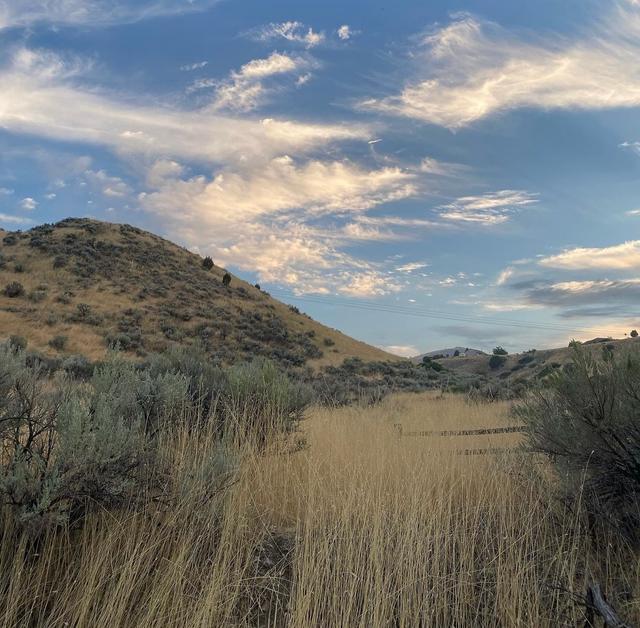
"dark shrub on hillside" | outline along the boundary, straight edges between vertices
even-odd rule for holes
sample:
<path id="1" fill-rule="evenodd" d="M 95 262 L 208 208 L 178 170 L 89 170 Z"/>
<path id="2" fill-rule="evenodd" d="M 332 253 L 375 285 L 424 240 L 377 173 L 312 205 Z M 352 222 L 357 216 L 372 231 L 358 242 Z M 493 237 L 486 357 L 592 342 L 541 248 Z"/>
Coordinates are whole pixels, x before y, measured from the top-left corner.
<path id="1" fill-rule="evenodd" d="M 13 281 L 6 285 L 4 289 L 4 295 L 10 298 L 14 298 L 19 297 L 23 295 L 25 291 L 23 286 L 20 282 Z"/>
<path id="2" fill-rule="evenodd" d="M 66 257 L 58 255 L 54 258 L 53 263 L 53 267 L 54 269 L 58 269 L 66 266 L 67 265 L 67 261 Z"/>
<path id="3" fill-rule="evenodd" d="M 432 370 L 438 372 L 444 371 L 444 367 L 439 363 L 430 357 L 428 356 L 424 356 L 421 364 L 423 368 Z"/>
<path id="4" fill-rule="evenodd" d="M 68 340 L 67 336 L 63 335 L 56 335 L 49 341 L 48 345 L 56 350 L 61 351 L 65 348 Z"/>
<path id="5" fill-rule="evenodd" d="M 224 274 L 222 281 L 224 285 L 224 286 L 228 287 L 230 285 L 232 277 L 231 276 L 228 272 Z"/>
<path id="6" fill-rule="evenodd" d="M 21 351 L 26 349 L 28 342 L 26 338 L 22 336 L 16 335 L 11 335 L 9 339 L 9 346 L 15 351 Z"/>
<path id="7" fill-rule="evenodd" d="M 94 370 L 94 366 L 86 357 L 78 355 L 67 357 L 62 363 L 62 370 L 74 379 L 87 379 L 91 377 Z"/>
<path id="8" fill-rule="evenodd" d="M 493 355 L 499 355 L 504 356 L 508 355 L 508 353 L 502 346 L 498 346 L 493 349 Z"/>
<path id="9" fill-rule="evenodd" d="M 488 363 L 490 368 L 495 370 L 502 367 L 506 362 L 506 356 L 498 354 L 493 354 L 490 358 Z"/>
<path id="10" fill-rule="evenodd" d="M 630 335 L 630 337 L 634 338 L 638 337 L 638 331 L 634 329 L 635 330 L 631 330 Z"/>
<path id="11" fill-rule="evenodd" d="M 615 356 L 606 350 L 600 360 L 576 346 L 572 363 L 565 369 L 556 371 L 549 379 L 549 387 L 531 394 L 516 410 L 516 414 L 528 426 L 528 445 L 535 450 L 551 455 L 562 481 L 566 497 L 575 502 L 581 500 L 593 520 L 612 523 L 636 542 L 640 541 L 640 355 Z"/>
<path id="12" fill-rule="evenodd" d="M 16 244 L 18 240 L 18 238 L 16 234 L 12 233 L 10 233 L 3 238 L 3 244 L 7 246 L 11 246 Z"/>
<path id="13" fill-rule="evenodd" d="M 211 257 L 208 256 L 204 258 L 202 262 L 202 266 L 205 270 L 209 270 L 214 267 L 214 263 Z"/>

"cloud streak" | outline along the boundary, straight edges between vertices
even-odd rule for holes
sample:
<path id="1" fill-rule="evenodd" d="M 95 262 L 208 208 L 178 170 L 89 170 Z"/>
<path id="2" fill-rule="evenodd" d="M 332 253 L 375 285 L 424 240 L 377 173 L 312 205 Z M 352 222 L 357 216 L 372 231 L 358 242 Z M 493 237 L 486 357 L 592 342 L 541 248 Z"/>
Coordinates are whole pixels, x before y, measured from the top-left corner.
<path id="1" fill-rule="evenodd" d="M 0 0 L 0 29 L 16 27 L 29 27 L 40 23 L 84 27 L 102 27 L 120 23 L 128 23 L 157 17 L 170 16 L 206 10 L 215 4 L 219 0 L 190 0 L 186 2 L 179 0 L 139 0 L 132 2 L 119 0 Z"/>
<path id="2" fill-rule="evenodd" d="M 299 123 L 291 120 L 249 119 L 220 114 L 206 107 L 195 110 L 181 110 L 169 105 L 148 106 L 117 98 L 93 89 L 83 88 L 79 83 L 84 65 L 76 60 L 66 60 L 48 53 L 21 49 L 15 53 L 10 64 L 0 71 L 0 124 L 5 130 L 66 141 L 75 141 L 107 146 L 121 153 L 152 156 L 167 156 L 218 163 L 241 162 L 258 159 L 269 159 L 285 152 L 301 154 L 335 142 L 371 137 L 366 126 Z"/>
<path id="3" fill-rule="evenodd" d="M 640 67 L 637 62 L 640 52 L 640 10 L 628 3 L 613 4 L 613 10 L 588 32 L 573 40 L 554 35 L 532 38 L 525 34 L 517 36 L 493 23 L 484 22 L 468 14 L 460 15 L 450 24 L 423 37 L 416 55 L 419 65 L 416 74 L 397 95 L 364 101 L 361 106 L 367 109 L 411 118 L 453 129 L 460 128 L 496 113 L 526 107 L 546 109 L 605 109 L 640 106 Z"/>
<path id="4" fill-rule="evenodd" d="M 509 220 L 513 213 L 519 209 L 530 206 L 538 202 L 537 195 L 525 191 L 513 190 L 502 190 L 493 193 L 460 197 L 451 203 L 442 206 L 438 209 L 440 217 L 448 221 L 460 223 L 470 223 L 482 225 L 495 225 L 503 223 Z"/>
<path id="5" fill-rule="evenodd" d="M 559 254 L 540 259 L 539 264 L 544 267 L 571 270 L 603 269 L 608 270 L 627 270 L 640 268 L 640 240 L 635 240 L 612 246 L 599 248 L 587 248 L 581 247 L 566 250 Z"/>

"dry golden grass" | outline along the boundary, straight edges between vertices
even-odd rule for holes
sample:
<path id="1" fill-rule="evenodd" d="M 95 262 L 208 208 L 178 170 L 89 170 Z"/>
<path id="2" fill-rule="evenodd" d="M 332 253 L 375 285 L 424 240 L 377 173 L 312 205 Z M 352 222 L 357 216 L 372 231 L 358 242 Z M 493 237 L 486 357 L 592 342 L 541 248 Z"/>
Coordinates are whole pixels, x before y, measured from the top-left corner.
<path id="1" fill-rule="evenodd" d="M 589 576 L 601 581 L 619 612 L 630 622 L 639 620 L 640 565 L 630 552 L 612 545 L 593 547 L 578 518 L 560 510 L 553 498 L 554 482 L 545 462 L 514 453 L 503 456 L 465 456 L 454 453 L 464 439 L 464 447 L 515 447 L 518 435 L 459 438 L 398 438 L 394 423 L 413 429 L 493 427 L 512 423 L 506 405 L 468 405 L 461 397 L 393 396 L 375 408 L 315 409 L 304 425 L 309 447 L 297 453 L 260 456 L 243 452 L 234 484 L 223 494 L 212 495 L 208 470 L 216 447 L 206 433 L 197 438 L 178 431 L 162 443 L 174 487 L 163 502 L 146 498 L 144 507 L 92 516 L 83 530 L 49 537 L 36 547 L 16 546 L 7 523 L 0 543 L 0 579 L 4 595 L 0 603 L 0 626 L 363 626 L 576 626 L 585 623 L 581 608 L 564 589 L 582 593 Z"/>
<path id="2" fill-rule="evenodd" d="M 342 334 L 292 310 L 287 306 L 239 278 L 233 277 L 231 290 L 208 294 L 202 289 L 213 284 L 220 285 L 226 270 L 217 266 L 206 272 L 202 271 L 200 256 L 150 233 L 138 231 L 122 236 L 119 225 L 87 220 L 83 222 L 95 228 L 95 234 L 76 226 L 59 226 L 46 238 L 64 252 L 63 239 L 72 236 L 77 240 L 76 249 L 92 248 L 96 242 L 122 247 L 112 261 L 107 255 L 100 270 L 89 278 L 79 277 L 74 269 L 77 259 L 66 254 L 67 266 L 53 269 L 54 255 L 30 246 L 29 238 L 20 239 L 13 245 L 2 244 L 6 232 L 0 230 L 0 255 L 5 263 L 0 265 L 0 338 L 18 334 L 28 339 L 30 348 L 49 356 L 60 355 L 47 344 L 54 335 L 66 335 L 70 339 L 64 353 L 83 355 L 93 360 L 103 359 L 108 351 L 104 336 L 118 331 L 118 322 L 125 310 L 138 310 L 142 316 L 139 324 L 144 336 L 144 347 L 148 352 L 161 351 L 169 344 L 161 326 L 167 322 L 187 333 L 199 324 L 206 324 L 218 333 L 225 322 L 230 328 L 224 333 L 230 345 L 225 347 L 227 355 L 239 355 L 238 347 L 230 340 L 240 319 L 256 312 L 264 317 L 276 316 L 290 333 L 311 335 L 313 344 L 323 352 L 322 357 L 307 361 L 315 369 L 329 365 L 340 365 L 347 357 L 357 357 L 365 361 L 401 359 L 382 350 Z M 102 322 L 94 326 L 71 320 L 79 303 L 90 304 L 93 313 L 102 317 Z M 25 287 L 25 297 L 9 298 L 3 294 L 4 287 L 15 280 Z M 159 285 L 166 290 L 165 296 L 147 295 L 142 301 L 137 294 L 146 284 Z M 190 310 L 189 323 L 166 315 L 166 308 Z M 27 297 L 40 286 L 46 288 L 44 298 L 36 302 Z M 64 292 L 70 293 L 69 302 L 61 303 L 58 298 Z M 189 343 L 193 340 L 188 335 L 179 342 Z M 227 312 L 224 316 L 214 313 L 220 308 Z M 22 266 L 23 272 L 15 272 L 16 265 Z M 217 345 L 224 344 L 222 338 L 217 338 Z M 325 338 L 334 343 L 327 347 Z M 88 262 L 80 260 L 79 264 L 86 266 Z"/>

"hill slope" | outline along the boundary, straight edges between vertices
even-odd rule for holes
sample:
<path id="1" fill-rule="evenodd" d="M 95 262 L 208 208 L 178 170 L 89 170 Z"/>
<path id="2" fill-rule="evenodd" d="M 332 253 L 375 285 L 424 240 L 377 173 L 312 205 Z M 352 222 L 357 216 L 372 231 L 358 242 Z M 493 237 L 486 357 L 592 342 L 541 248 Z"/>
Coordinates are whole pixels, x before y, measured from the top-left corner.
<path id="1" fill-rule="evenodd" d="M 506 356 L 503 364 L 495 368 L 491 368 L 489 362 L 491 356 L 485 354 L 453 357 L 438 359 L 438 363 L 457 376 L 475 377 L 498 384 L 500 388 L 507 388 L 518 394 L 531 384 L 537 382 L 541 382 L 553 372 L 563 367 L 572 360 L 572 350 L 568 347 L 551 349 L 533 350 Z M 618 352 L 629 350 L 640 351 L 640 338 L 615 339 L 603 338 L 598 338 L 582 344 L 583 348 L 598 358 L 602 353 L 603 349 Z"/>
<path id="2" fill-rule="evenodd" d="M 189 345 L 201 342 L 213 356 L 228 363 L 260 355 L 269 357 L 286 366 L 311 365 L 315 367 L 340 364 L 345 358 L 356 357 L 365 360 L 395 360 L 399 358 L 326 327 L 236 277 L 226 287 L 222 280 L 226 271 L 216 266 L 206 271 L 200 257 L 164 239 L 131 226 L 70 218 L 53 225 L 43 225 L 24 232 L 0 232 L 0 326 L 0 337 L 18 335 L 28 339 L 29 347 L 47 354 L 79 354 L 99 360 L 114 343 L 133 355 L 160 351 L 173 344 Z M 4 288 L 13 284 L 14 290 Z"/>
<path id="3" fill-rule="evenodd" d="M 466 357 L 478 355 L 487 355 L 482 350 L 459 346 L 455 347 L 431 351 L 412 357 L 411 360 L 416 363 L 420 363 L 424 357 L 433 357 L 437 356 L 452 357 L 457 357 L 462 356 Z M 458 352 L 458 356 L 454 355 Z"/>

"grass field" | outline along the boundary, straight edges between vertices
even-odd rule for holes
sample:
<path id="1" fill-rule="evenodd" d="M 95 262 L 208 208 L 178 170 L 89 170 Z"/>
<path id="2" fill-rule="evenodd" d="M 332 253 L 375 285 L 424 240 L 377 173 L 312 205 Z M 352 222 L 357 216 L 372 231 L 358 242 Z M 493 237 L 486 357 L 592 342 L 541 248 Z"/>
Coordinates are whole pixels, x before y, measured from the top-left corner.
<path id="1" fill-rule="evenodd" d="M 394 423 L 409 429 L 451 429 L 513 425 L 507 404 L 469 405 L 462 396 L 394 395 L 378 406 L 313 410 L 303 425 L 308 447 L 295 453 L 239 451 L 237 472 L 221 487 L 212 480 L 225 457 L 206 434 L 169 433 L 162 444 L 169 492 L 144 496 L 144 502 L 123 512 L 92 515 L 82 530 L 51 534 L 32 547 L 25 538 L 17 549 L 7 522 L 0 543 L 0 625 L 5 626 L 390 626 L 583 626 L 585 613 L 575 596 L 583 594 L 589 577 L 600 581 L 620 614 L 631 623 L 639 621 L 640 565 L 624 547 L 605 543 L 593 546 L 579 516 L 562 509 L 554 496 L 554 479 L 546 460 L 516 452 L 499 456 L 457 455 L 460 447 L 516 447 L 521 436 L 514 434 L 473 437 L 398 438 Z"/>

